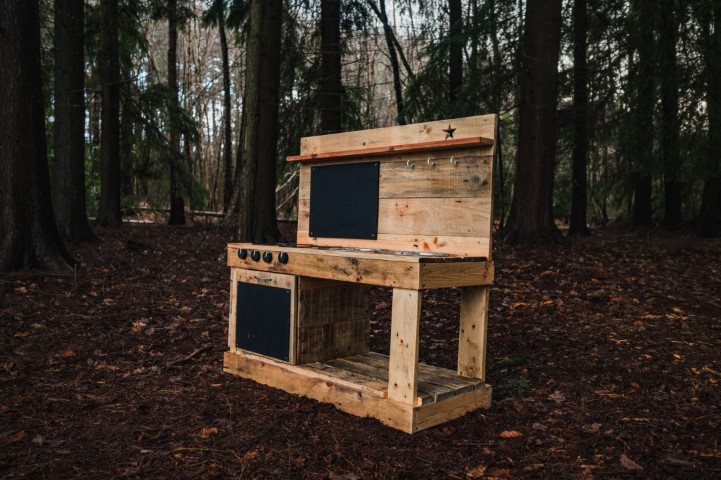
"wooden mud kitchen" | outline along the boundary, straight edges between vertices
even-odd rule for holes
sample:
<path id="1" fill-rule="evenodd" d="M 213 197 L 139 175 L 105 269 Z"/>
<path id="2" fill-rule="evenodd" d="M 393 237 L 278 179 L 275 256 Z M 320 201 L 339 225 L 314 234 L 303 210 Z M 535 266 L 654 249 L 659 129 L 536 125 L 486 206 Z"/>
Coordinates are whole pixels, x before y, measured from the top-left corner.
<path id="1" fill-rule="evenodd" d="M 491 187 L 497 119 L 494 114 L 395 127 L 302 138 L 300 155 L 287 158 L 299 164 L 298 230 L 296 244 L 265 245 L 242 243 L 228 244 L 228 265 L 231 269 L 229 332 L 229 350 L 224 357 L 224 371 L 270 386 L 332 404 L 348 413 L 376 418 L 387 425 L 411 433 L 454 419 L 475 409 L 491 405 L 491 387 L 485 383 L 486 337 L 489 291 L 495 272 L 491 256 L 492 196 Z M 422 290 L 460 286 L 462 291 L 457 371 L 452 371 L 418 362 Z M 393 288 L 390 352 L 388 356 L 369 351 L 370 309 L 369 287 L 374 285 Z"/>

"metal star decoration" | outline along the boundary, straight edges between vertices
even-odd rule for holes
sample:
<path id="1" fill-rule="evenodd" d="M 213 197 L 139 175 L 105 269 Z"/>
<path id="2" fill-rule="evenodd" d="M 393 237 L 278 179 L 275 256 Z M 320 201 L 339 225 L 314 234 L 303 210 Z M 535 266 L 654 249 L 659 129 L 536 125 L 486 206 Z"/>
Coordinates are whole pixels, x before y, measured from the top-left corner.
<path id="1" fill-rule="evenodd" d="M 451 125 L 449 124 L 448 128 L 443 130 L 446 134 L 445 139 L 446 140 L 450 138 L 454 138 L 453 135 L 456 129 L 455 128 L 451 128 Z"/>

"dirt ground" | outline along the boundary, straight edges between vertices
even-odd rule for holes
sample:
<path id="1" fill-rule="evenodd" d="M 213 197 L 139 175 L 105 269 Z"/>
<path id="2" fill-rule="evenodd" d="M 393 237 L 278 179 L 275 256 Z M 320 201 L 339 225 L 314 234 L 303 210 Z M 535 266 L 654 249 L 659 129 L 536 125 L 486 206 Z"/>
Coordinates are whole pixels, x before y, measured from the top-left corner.
<path id="1" fill-rule="evenodd" d="M 376 420 L 353 417 L 329 406 L 222 373 L 222 354 L 226 350 L 229 274 L 225 261 L 225 234 L 211 227 L 127 226 L 118 231 L 101 230 L 102 244 L 68 245 L 73 255 L 83 263 L 77 274 L 49 275 L 35 271 L 0 275 L 0 477 L 7 478 L 498 478 L 721 478 L 721 241 L 658 233 L 643 236 L 600 233 L 565 247 L 538 248 L 495 246 L 497 280 L 492 290 L 488 349 L 488 380 L 494 389 L 492 407 L 411 436 L 385 427 Z M 426 362 L 454 369 L 458 330 L 459 290 L 447 289 L 424 294 L 421 358 Z M 373 292 L 372 349 L 387 353 L 391 291 L 379 288 Z"/>

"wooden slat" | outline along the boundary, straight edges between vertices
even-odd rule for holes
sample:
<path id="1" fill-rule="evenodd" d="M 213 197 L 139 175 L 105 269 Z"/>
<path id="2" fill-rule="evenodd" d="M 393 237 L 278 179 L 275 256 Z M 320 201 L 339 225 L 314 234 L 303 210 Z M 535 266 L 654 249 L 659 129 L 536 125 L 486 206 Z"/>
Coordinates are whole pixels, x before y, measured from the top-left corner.
<path id="1" fill-rule="evenodd" d="M 489 294 L 490 287 L 463 287 L 460 314 L 460 321 L 458 363 L 457 371 L 459 375 L 481 379 L 485 379 L 486 357 L 486 352 Z"/>
<path id="2" fill-rule="evenodd" d="M 388 397 L 396 401 L 407 404 L 416 404 L 417 396 L 417 373 L 419 345 L 419 327 L 421 296 L 419 290 L 413 290 L 398 288 L 394 288 L 393 295 L 389 367 Z"/>
<path id="3" fill-rule="evenodd" d="M 286 265 L 274 263 L 254 262 L 248 259 L 241 260 L 231 255 L 229 259 L 231 266 L 259 271 L 283 273 L 301 276 L 310 276 L 327 279 L 391 287 L 400 286 L 406 288 L 418 288 L 420 281 L 420 270 L 419 263 L 391 260 L 379 260 L 360 258 L 293 253 L 291 260 Z"/>
<path id="4" fill-rule="evenodd" d="M 491 193 L 492 157 L 467 156 L 467 155 L 454 157 L 454 161 L 459 162 L 454 166 L 449 161 L 450 157 L 434 158 L 435 166 L 429 166 L 426 159 L 415 161 L 416 167 L 409 168 L 405 161 L 382 163 L 380 167 L 379 188 L 379 198 L 387 199 L 402 198 L 417 198 L 430 197 L 434 198 L 455 197 L 490 198 Z"/>
<path id="5" fill-rule="evenodd" d="M 371 158 L 398 154 L 424 152 L 432 152 L 440 150 L 447 150 L 465 147 L 472 147 L 493 145 L 494 141 L 493 138 L 481 137 L 470 137 L 466 138 L 452 139 L 447 140 L 394 145 L 328 152 L 304 154 L 286 157 L 288 162 L 306 162 L 311 161 L 315 162 L 339 160 L 351 158 Z"/>
<path id="6" fill-rule="evenodd" d="M 333 152 L 404 145 L 427 142 L 434 142 L 447 140 L 447 135 L 444 131 L 449 125 L 454 128 L 453 139 L 461 139 L 475 137 L 495 138 L 497 115 L 483 115 L 478 116 L 391 127 L 302 138 L 300 155 L 308 155 Z"/>
<path id="7" fill-rule="evenodd" d="M 469 286 L 480 285 L 488 285 L 492 284 L 494 277 L 494 265 L 492 261 L 486 262 L 467 262 L 456 264 L 422 264 L 421 271 L 421 288 L 425 289 Z"/>
<path id="8" fill-rule="evenodd" d="M 444 398 L 466 392 L 474 389 L 483 382 L 476 379 L 471 379 L 459 376 L 456 372 L 443 368 L 423 363 L 418 363 L 418 375 L 419 389 L 421 389 L 421 384 L 425 385 L 428 391 L 434 391 L 436 396 L 434 400 L 439 401 Z M 363 362 L 376 368 L 388 368 L 388 356 L 374 352 L 369 352 L 359 356 L 352 357 L 355 361 Z"/>
<path id="9" fill-rule="evenodd" d="M 326 362 L 317 362 L 304 365 L 308 371 L 317 373 L 319 378 L 326 378 L 336 383 L 356 389 L 366 394 L 381 398 L 387 398 L 387 381 L 347 369 L 330 364 Z"/>
<path id="10" fill-rule="evenodd" d="M 482 257 L 490 258 L 490 238 L 474 237 L 452 237 L 440 235 L 425 236 L 421 235 L 403 235 L 379 234 L 377 240 L 341 239 L 309 237 L 307 229 L 304 231 L 298 230 L 298 245 L 305 245 L 349 247 L 362 248 L 377 248 L 398 251 L 409 251 L 442 253 L 457 256 Z"/>
<path id="11" fill-rule="evenodd" d="M 229 315 L 228 338 L 228 345 L 231 350 L 235 350 L 236 346 L 237 314 L 237 275 L 238 269 L 231 268 L 230 277 L 230 302 Z"/>
<path id="12" fill-rule="evenodd" d="M 490 199 L 448 198 L 409 198 L 405 199 L 379 199 L 378 228 L 378 234 L 409 235 L 439 235 L 477 237 L 490 237 Z"/>
<path id="13" fill-rule="evenodd" d="M 413 432 L 429 428 L 462 416 L 474 410 L 481 408 L 489 408 L 491 403 L 491 387 L 488 385 L 484 385 L 475 390 L 452 397 L 439 402 L 429 404 L 416 408 L 413 426 Z"/>

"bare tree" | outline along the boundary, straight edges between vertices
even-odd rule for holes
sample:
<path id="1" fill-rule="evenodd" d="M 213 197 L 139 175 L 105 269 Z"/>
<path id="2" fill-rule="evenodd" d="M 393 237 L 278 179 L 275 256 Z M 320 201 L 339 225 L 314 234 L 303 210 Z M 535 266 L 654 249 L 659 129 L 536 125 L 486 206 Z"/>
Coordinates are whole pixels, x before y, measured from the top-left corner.
<path id="1" fill-rule="evenodd" d="M 554 222 L 552 206 L 556 136 L 557 70 L 560 46 L 561 18 L 561 0 L 550 0 L 546 2 L 528 2 L 526 6 L 525 29 L 521 54 L 522 64 L 521 81 L 521 94 L 519 112 L 519 142 L 516 175 L 509 221 L 504 234 L 506 240 L 512 243 L 551 243 L 564 241 Z"/>
<path id="2" fill-rule="evenodd" d="M 40 35 L 38 2 L 26 0 L 3 0 L 1 4 L 0 29 L 0 80 L 3 90 L 0 94 L 0 272 L 26 267 L 33 267 L 54 270 L 69 269 L 75 262 L 67 252 L 56 227 L 52 209 L 45 134 L 45 120 L 40 61 Z"/>
<path id="3" fill-rule="evenodd" d="M 120 64 L 119 53 L 118 0 L 101 0 L 100 7 L 101 22 L 99 64 L 100 62 L 101 100 L 101 137 L 100 146 L 101 168 L 101 185 L 99 209 L 96 221 L 100 226 L 109 227 L 119 227 L 123 224 L 120 208 L 120 183 L 121 179 L 120 162 Z"/>

